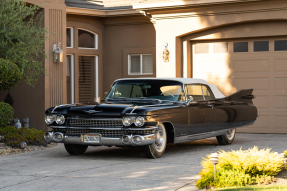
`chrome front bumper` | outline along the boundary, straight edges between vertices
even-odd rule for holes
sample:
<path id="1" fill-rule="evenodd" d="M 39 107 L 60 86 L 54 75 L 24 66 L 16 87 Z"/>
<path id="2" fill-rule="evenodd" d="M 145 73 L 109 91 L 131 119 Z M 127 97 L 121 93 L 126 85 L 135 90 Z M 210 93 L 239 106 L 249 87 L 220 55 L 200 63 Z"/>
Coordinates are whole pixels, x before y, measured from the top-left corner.
<path id="1" fill-rule="evenodd" d="M 156 140 L 156 136 L 155 134 L 143 135 L 124 135 L 124 136 L 120 138 L 108 137 L 102 137 L 100 134 L 100 143 L 84 142 L 81 136 L 83 135 L 73 135 L 65 134 L 61 132 L 47 132 L 44 137 L 47 142 L 52 142 L 70 144 L 78 144 L 82 145 L 101 146 L 101 145 L 108 146 L 141 146 L 153 144 Z"/>

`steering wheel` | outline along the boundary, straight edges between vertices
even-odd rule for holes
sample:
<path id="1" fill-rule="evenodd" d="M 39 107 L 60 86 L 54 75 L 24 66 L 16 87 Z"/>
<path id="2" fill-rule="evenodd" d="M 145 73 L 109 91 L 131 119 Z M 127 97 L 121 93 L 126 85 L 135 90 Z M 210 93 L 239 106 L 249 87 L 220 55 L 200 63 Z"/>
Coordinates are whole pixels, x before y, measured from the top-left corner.
<path id="1" fill-rule="evenodd" d="M 172 97 L 176 97 L 170 93 L 166 92 L 162 92 L 160 95 L 160 96 L 164 94 L 168 94 L 172 96 Z"/>

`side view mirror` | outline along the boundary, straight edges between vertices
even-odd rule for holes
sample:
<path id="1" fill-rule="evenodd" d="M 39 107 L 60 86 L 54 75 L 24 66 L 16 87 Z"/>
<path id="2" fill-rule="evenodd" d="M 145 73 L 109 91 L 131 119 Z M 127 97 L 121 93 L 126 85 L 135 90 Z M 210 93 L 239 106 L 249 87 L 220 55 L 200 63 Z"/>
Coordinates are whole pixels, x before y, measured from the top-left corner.
<path id="1" fill-rule="evenodd" d="M 193 96 L 188 96 L 188 102 L 192 102 L 193 100 Z"/>

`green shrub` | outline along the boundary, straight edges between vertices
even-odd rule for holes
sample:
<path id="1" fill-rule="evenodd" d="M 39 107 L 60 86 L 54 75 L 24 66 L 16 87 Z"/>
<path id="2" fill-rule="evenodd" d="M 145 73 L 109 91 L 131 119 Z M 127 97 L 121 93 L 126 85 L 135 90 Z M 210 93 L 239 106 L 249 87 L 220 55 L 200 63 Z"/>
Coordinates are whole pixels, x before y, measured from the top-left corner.
<path id="1" fill-rule="evenodd" d="M 0 102 L 0 127 L 3 127 L 9 125 L 12 118 L 13 118 L 14 112 L 13 107 L 7 103 L 3 102 Z"/>
<path id="2" fill-rule="evenodd" d="M 0 90 L 4 90 L 5 91 L 10 89 L 14 87 L 18 84 L 21 79 L 21 74 L 19 69 L 17 65 L 7 60 L 0 58 Z"/>
<path id="3" fill-rule="evenodd" d="M 44 140 L 44 136 L 45 132 L 40 130 L 34 129 L 29 129 L 25 127 L 18 129 L 12 126 L 6 126 L 8 127 L 4 127 L 0 128 L 0 133 L 1 135 L 5 135 L 4 141 L 8 146 L 15 147 L 19 147 L 19 146 L 21 142 L 25 142 L 29 145 L 45 145 L 48 143 Z"/>
<path id="4" fill-rule="evenodd" d="M 284 153 L 287 158 L 287 150 L 285 150 Z"/>
<path id="5" fill-rule="evenodd" d="M 246 185 L 255 183 L 262 184 L 262 182 L 267 182 L 272 179 L 272 176 L 276 175 L 282 170 L 283 166 L 283 162 L 280 156 L 271 151 L 271 149 L 263 149 L 259 150 L 256 146 L 254 148 L 246 150 L 242 150 L 227 152 L 221 150 L 219 153 L 219 162 L 216 167 L 217 171 L 217 178 L 214 184 L 213 175 L 214 171 L 214 167 L 210 160 L 208 155 L 201 163 L 203 167 L 202 171 L 200 172 L 201 178 L 197 181 L 197 185 L 200 189 L 212 186 L 219 187 L 229 187 L 237 185 Z"/>

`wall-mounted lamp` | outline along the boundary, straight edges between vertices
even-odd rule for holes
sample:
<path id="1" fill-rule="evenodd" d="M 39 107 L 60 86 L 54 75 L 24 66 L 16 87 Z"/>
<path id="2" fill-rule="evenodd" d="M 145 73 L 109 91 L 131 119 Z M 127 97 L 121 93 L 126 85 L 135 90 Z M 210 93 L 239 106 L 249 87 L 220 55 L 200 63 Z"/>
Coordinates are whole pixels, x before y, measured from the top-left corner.
<path id="1" fill-rule="evenodd" d="M 164 62 L 169 62 L 169 59 L 170 53 L 168 49 L 168 43 L 166 42 L 163 43 L 162 57 Z"/>
<path id="2" fill-rule="evenodd" d="M 60 49 L 60 44 L 61 44 L 59 41 L 58 45 L 54 44 L 53 47 L 53 59 L 55 63 L 59 63 L 63 62 L 63 52 L 61 48 Z"/>

